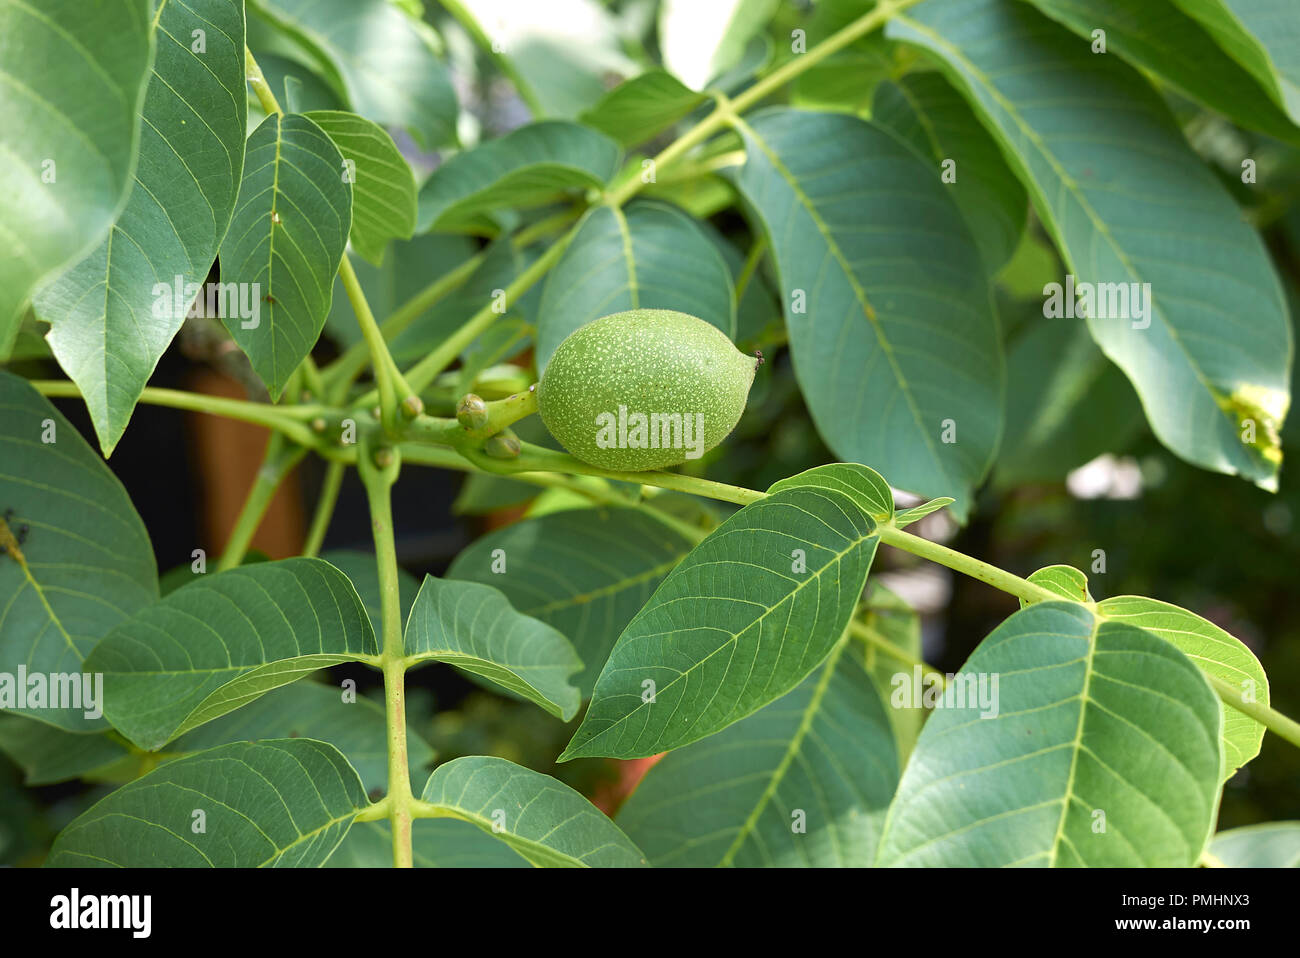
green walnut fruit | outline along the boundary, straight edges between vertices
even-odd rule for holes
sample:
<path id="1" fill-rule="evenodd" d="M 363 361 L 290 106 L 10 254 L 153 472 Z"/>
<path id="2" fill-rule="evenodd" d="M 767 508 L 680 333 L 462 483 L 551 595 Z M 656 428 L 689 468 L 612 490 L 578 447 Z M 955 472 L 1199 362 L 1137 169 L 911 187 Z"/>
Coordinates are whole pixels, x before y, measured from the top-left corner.
<path id="1" fill-rule="evenodd" d="M 578 328 L 561 343 L 552 356 L 538 385 L 538 408 L 547 429 L 574 457 L 609 470 L 634 471 L 664 468 L 696 458 L 722 441 L 733 429 L 743 413 L 759 359 L 738 351 L 722 331 L 698 318 L 676 311 L 639 309 L 606 316 Z"/>

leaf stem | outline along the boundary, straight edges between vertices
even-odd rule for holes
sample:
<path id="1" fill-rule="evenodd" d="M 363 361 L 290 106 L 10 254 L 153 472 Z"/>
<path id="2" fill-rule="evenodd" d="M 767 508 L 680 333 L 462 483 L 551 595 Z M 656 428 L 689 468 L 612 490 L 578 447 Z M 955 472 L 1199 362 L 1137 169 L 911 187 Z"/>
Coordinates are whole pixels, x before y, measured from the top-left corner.
<path id="1" fill-rule="evenodd" d="M 346 466 L 340 461 L 329 461 L 309 531 L 301 554 L 308 557 L 315 557 L 320 551 L 337 503 Z"/>
<path id="2" fill-rule="evenodd" d="M 386 341 L 392 340 L 435 304 L 465 283 L 487 256 L 484 250 L 440 276 L 391 314 L 379 327 Z M 325 372 L 326 387 L 334 400 L 341 402 L 344 398 L 348 387 L 363 372 L 370 353 L 368 343 L 364 338 L 345 349 L 343 353 Z"/>
<path id="3" fill-rule="evenodd" d="M 382 639 L 380 665 L 384 676 L 388 759 L 388 807 L 395 867 L 412 867 L 412 802 L 406 734 L 404 675 L 405 671 L 398 572 L 391 502 L 391 489 L 400 470 L 401 456 L 397 449 L 387 446 L 376 448 L 367 437 L 358 452 L 358 470 L 367 493 L 377 562 L 381 602 Z"/>
<path id="4" fill-rule="evenodd" d="M 471 462 L 485 471 L 509 475 L 521 472 L 562 472 L 572 474 L 594 476 L 678 491 L 743 505 L 765 498 L 765 493 L 701 478 L 663 471 L 623 472 L 608 470 L 587 464 L 566 453 L 562 453 L 529 443 L 522 443 L 520 456 L 509 460 L 495 460 L 467 450 L 461 451 Z"/>
<path id="5" fill-rule="evenodd" d="M 327 407 L 312 405 L 280 406 L 162 388 L 146 387 L 138 400 L 143 403 L 221 416 L 276 430 L 299 443 L 310 445 L 316 442 L 312 432 L 302 420 L 313 418 L 325 411 Z M 28 383 L 46 397 L 83 398 L 77 385 L 70 381 L 33 380 Z"/>
<path id="6" fill-rule="evenodd" d="M 381 418 L 386 430 L 395 434 L 399 425 L 399 404 L 417 395 L 406 382 L 391 355 L 346 252 L 340 260 L 338 274 L 357 318 L 365 342 L 369 350 L 377 385 L 382 414 Z"/>
<path id="7" fill-rule="evenodd" d="M 1272 732 L 1293 745 L 1300 748 L 1300 723 L 1267 706 L 1254 701 L 1248 701 L 1244 698 L 1242 690 L 1220 677 L 1206 672 L 1202 672 L 1224 703 L 1259 722 Z"/>
<path id="8" fill-rule="evenodd" d="M 877 528 L 881 542 L 930 560 L 984 582 L 1010 594 L 1031 602 L 1061 600 L 1061 596 L 1034 583 L 992 565 L 882 522 Z"/>
<path id="9" fill-rule="evenodd" d="M 264 112 L 270 115 L 283 113 L 281 108 L 262 71 L 250 49 L 245 45 L 245 57 L 246 65 L 245 72 L 247 82 L 253 89 Z"/>

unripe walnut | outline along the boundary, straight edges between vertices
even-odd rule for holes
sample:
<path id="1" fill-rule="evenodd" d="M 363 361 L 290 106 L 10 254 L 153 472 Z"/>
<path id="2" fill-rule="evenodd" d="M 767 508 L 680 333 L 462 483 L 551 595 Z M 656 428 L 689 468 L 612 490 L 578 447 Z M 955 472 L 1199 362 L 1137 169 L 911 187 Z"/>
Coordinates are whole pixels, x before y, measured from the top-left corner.
<path id="1" fill-rule="evenodd" d="M 538 388 L 538 410 L 550 433 L 574 456 L 599 467 L 623 472 L 670 467 L 700 456 L 728 436 L 742 416 L 757 365 L 755 357 L 739 352 L 722 331 L 698 318 L 676 311 L 641 309 L 606 316 L 578 328 L 560 344 L 547 365 Z"/>

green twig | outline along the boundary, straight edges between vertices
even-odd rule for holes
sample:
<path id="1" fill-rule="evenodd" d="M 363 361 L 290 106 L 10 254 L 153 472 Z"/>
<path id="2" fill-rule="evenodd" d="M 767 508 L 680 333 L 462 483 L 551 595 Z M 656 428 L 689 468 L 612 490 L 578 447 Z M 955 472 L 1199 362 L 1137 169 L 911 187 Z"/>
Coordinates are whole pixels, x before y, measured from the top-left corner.
<path id="1" fill-rule="evenodd" d="M 391 489 L 400 470 L 400 452 L 392 447 L 375 445 L 367 438 L 358 451 L 358 470 L 366 490 L 370 511 L 380 588 L 382 633 L 380 664 L 384 676 L 388 759 L 388 816 L 391 826 L 394 867 L 411 867 L 413 863 L 411 805 L 413 798 L 410 785 L 404 693 L 405 658 L 403 644 L 399 582 L 391 501 Z"/>
<path id="2" fill-rule="evenodd" d="M 304 421 L 321 414 L 326 407 L 312 406 L 279 406 L 169 389 L 145 387 L 138 401 L 143 403 L 215 415 L 269 428 L 282 433 L 296 442 L 310 444 L 315 441 L 311 431 Z M 28 383 L 45 397 L 83 398 L 79 388 L 71 381 L 32 380 Z"/>
<path id="3" fill-rule="evenodd" d="M 342 462 L 332 461 L 328 463 L 311 525 L 301 554 L 309 557 L 316 556 L 320 551 L 337 503 L 346 466 Z"/>

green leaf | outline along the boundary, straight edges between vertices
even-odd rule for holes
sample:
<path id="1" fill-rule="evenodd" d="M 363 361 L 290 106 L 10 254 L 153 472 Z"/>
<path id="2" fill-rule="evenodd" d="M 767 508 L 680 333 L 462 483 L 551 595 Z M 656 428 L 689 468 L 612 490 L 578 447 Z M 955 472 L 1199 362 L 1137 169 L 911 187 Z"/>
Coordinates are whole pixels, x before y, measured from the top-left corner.
<path id="1" fill-rule="evenodd" d="M 580 119 L 584 124 L 606 134 L 626 148 L 650 140 L 688 115 L 707 99 L 706 95 L 689 89 L 665 69 L 653 69 L 625 81 L 607 93 L 589 110 L 580 115 Z"/>
<path id="2" fill-rule="evenodd" d="M 108 630 L 158 599 L 158 576 L 149 536 L 121 483 L 66 419 L 22 379 L 0 370 L 0 672 L 15 675 L 20 665 L 32 674 L 75 674 L 83 672 L 83 660 Z M 103 719 L 86 719 L 83 708 L 61 709 L 13 709 L 72 732 L 104 728 Z M 29 531 L 21 545 L 15 540 L 24 525 Z"/>
<path id="3" fill-rule="evenodd" d="M 468 822 L 452 819 L 417 819 L 412 824 L 412 854 L 414 867 L 435 868 L 528 868 L 528 862 L 509 847 Z M 387 822 L 362 822 L 354 825 L 326 864 L 330 868 L 392 868 L 393 864 L 391 831 Z"/>
<path id="4" fill-rule="evenodd" d="M 940 497 L 910 508 L 896 512 L 893 520 L 896 527 L 901 528 L 952 504 L 956 501 L 950 497 Z"/>
<path id="5" fill-rule="evenodd" d="M 655 764 L 620 811 L 617 822 L 655 866 L 775 866 L 847 867 L 872 865 L 885 813 L 899 781 L 899 764 L 893 732 L 883 703 L 856 650 L 847 650 L 845 642 L 795 690 L 713 737 L 672 752 Z M 807 831 L 794 831 L 801 822 Z"/>
<path id="6" fill-rule="evenodd" d="M 1300 867 L 1300 822 L 1273 822 L 1227 830 L 1215 835 L 1210 847 L 1210 853 L 1228 867 L 1244 868 L 1277 867 L 1293 868 Z"/>
<path id="7" fill-rule="evenodd" d="M 19 715 L 0 716 L 0 749 L 24 770 L 24 785 L 35 786 L 60 782 L 79 777 L 117 761 L 129 754 L 127 749 L 104 734 L 77 734 Z"/>
<path id="8" fill-rule="evenodd" d="M 1264 247 L 1226 191 L 1184 141 L 1164 102 L 1133 69 L 1114 56 L 1092 54 L 1088 45 L 1026 5 L 995 0 L 932 0 L 891 20 L 887 34 L 932 51 L 976 109 L 1027 186 L 1039 214 L 1077 280 L 1094 286 L 1107 308 L 1089 308 L 1088 327 L 1102 349 L 1132 379 L 1157 437 L 1179 456 L 1208 469 L 1236 474 L 1273 488 L 1281 452 L 1277 433 L 1289 403 L 1290 331 L 1285 301 Z M 1249 419 L 1255 432 L 1253 444 L 1243 442 L 1243 427 Z M 1132 308 L 1134 288 L 1142 308 Z"/>
<path id="9" fill-rule="evenodd" d="M 186 4 L 161 2 L 155 22 L 157 52 L 143 107 L 140 155 L 127 204 L 104 242 L 36 296 L 36 315 L 52 324 L 48 338 L 57 360 L 83 394 L 104 454 L 110 455 L 125 429 L 143 388 L 181 325 L 208 274 L 231 219 L 243 167 L 246 111 L 243 5 L 237 0 L 195 0 Z M 195 30 L 202 31 L 203 51 L 195 52 Z"/>
<path id="10" fill-rule="evenodd" d="M 426 149 L 454 142 L 458 105 L 446 68 L 435 54 L 437 39 L 431 28 L 385 0 L 254 0 L 254 5 L 315 57 L 339 93 L 345 96 L 352 110 L 379 124 L 405 128 Z"/>
<path id="11" fill-rule="evenodd" d="M 1008 352 L 1008 393 L 1006 430 L 994 474 L 996 483 L 1006 489 L 1024 482 L 1062 482 L 1068 472 L 1107 452 L 1122 453 L 1141 431 L 1145 421 L 1139 401 L 1124 373 L 1101 352 L 1083 324 L 1064 320 L 1044 319 L 1036 303 L 1029 311 L 1025 328 L 1013 341 Z"/>
<path id="12" fill-rule="evenodd" d="M 1093 43 L 1093 30 L 1105 30 L 1106 53 L 1116 53 L 1140 68 L 1147 69 L 1185 94 L 1243 125 L 1294 143 L 1300 138 L 1300 131 L 1270 98 L 1250 72 L 1221 49 L 1203 25 L 1178 7 L 1192 10 L 1198 5 L 1177 0 L 1144 0 L 1139 5 L 1120 0 L 1031 0 L 1042 12 Z M 1200 5 L 1208 12 L 1214 2 Z"/>
<path id="13" fill-rule="evenodd" d="M 32 292 L 44 281 L 84 257 L 102 241 L 127 200 L 139 146 L 140 113 L 154 52 L 150 0 L 133 0 L 90 7 L 82 0 L 45 0 L 38 6 L 18 0 L 0 0 L 0 73 L 10 78 L 0 108 L 0 176 L 6 187 L 0 195 L 0 238 L 6 251 L 0 258 L 0 353 L 10 342 Z"/>
<path id="14" fill-rule="evenodd" d="M 292 373 L 315 344 L 330 308 L 334 275 L 344 252 L 351 223 L 352 187 L 343 179 L 343 156 L 327 135 L 310 120 L 299 114 L 269 117 L 249 138 L 243 179 L 233 220 L 221 248 L 222 282 L 247 284 L 251 292 L 252 316 L 223 316 L 223 322 L 270 390 L 273 399 L 278 399 Z"/>
<path id="15" fill-rule="evenodd" d="M 436 169 L 420 190 L 417 229 L 494 234 L 498 227 L 484 214 L 505 207 L 537 206 L 550 201 L 569 190 L 599 188 L 611 178 L 618 167 L 619 145 L 601 133 L 569 121 L 544 121 L 523 126 L 502 137 L 488 141 L 455 156 Z"/>
<path id="16" fill-rule="evenodd" d="M 1027 580 L 1071 601 L 1085 603 L 1092 602 L 1093 598 L 1089 592 L 1087 576 L 1080 570 L 1071 566 L 1059 564 L 1042 568 L 1029 575 Z M 1021 609 L 1032 603 L 1022 598 L 1018 601 Z"/>
<path id="17" fill-rule="evenodd" d="M 345 163 L 351 162 L 353 204 L 350 237 L 353 248 L 365 259 L 377 265 L 382 263 L 387 245 L 392 239 L 410 239 L 415 229 L 417 204 L 415 179 L 411 169 L 387 132 L 375 123 L 354 114 L 337 111 L 315 111 L 305 115 L 326 133 L 342 153 Z"/>
<path id="18" fill-rule="evenodd" d="M 1007 262 L 1016 248 L 1026 223 L 1028 201 L 1024 187 L 1015 179 L 993 138 L 987 133 L 959 93 L 937 72 L 907 74 L 894 82 L 884 82 L 877 88 L 872 107 L 872 120 L 902 138 L 938 170 L 949 160 L 955 182 L 946 183 L 974 238 L 990 275 Z"/>
<path id="19" fill-rule="evenodd" d="M 767 493 L 771 494 L 786 489 L 805 487 L 827 489 L 843 494 L 849 498 L 867 515 L 878 522 L 887 521 L 893 516 L 895 509 L 892 491 L 888 483 L 871 468 L 855 463 L 833 463 L 816 467 L 778 481 L 768 488 Z"/>
<path id="20" fill-rule="evenodd" d="M 1294 5 L 1287 0 L 1173 0 L 1187 13 L 1201 22 L 1226 52 L 1255 76 L 1278 105 L 1284 108 L 1293 121 L 1300 122 L 1300 19 Z"/>
<path id="21" fill-rule="evenodd" d="M 413 606 L 404 637 L 404 650 L 409 659 L 442 661 L 485 678 L 526 699 L 567 722 L 575 715 L 580 704 L 579 690 L 568 682 L 569 676 L 581 670 L 583 664 L 567 639 L 550 625 L 517 612 L 499 590 L 480 583 L 442 579 L 426 576 Z"/>
<path id="22" fill-rule="evenodd" d="M 349 579 L 361 600 L 376 636 L 382 634 L 381 590 L 379 582 L 377 561 L 373 553 L 341 549 L 325 551 L 320 557 L 343 572 Z M 416 577 L 399 566 L 398 570 L 399 602 L 401 613 L 401 621 L 405 623 L 421 583 Z"/>
<path id="23" fill-rule="evenodd" d="M 624 40 L 615 13 L 598 0 L 548 0 L 544 3 L 528 3 L 517 0 L 461 0 L 449 8 L 463 23 L 467 21 L 456 8 L 462 8 L 469 17 L 470 30 L 476 29 L 486 41 L 481 44 L 493 51 L 535 116 L 572 118 L 602 97 L 610 81 L 636 73 L 640 66 L 623 53 Z"/>
<path id="24" fill-rule="evenodd" d="M 794 688 L 827 656 L 843 632 L 859 600 L 878 540 L 874 523 L 849 497 L 823 487 L 783 489 L 747 506 L 723 522 L 672 571 L 622 633 L 600 675 L 585 719 L 559 760 L 590 756 L 643 757 L 686 745 L 726 728 Z"/>
<path id="25" fill-rule="evenodd" d="M 235 709 L 268 691 L 283 686 L 323 667 L 378 654 L 375 636 L 361 601 L 344 574 L 320 559 L 296 558 L 241 567 L 209 575 L 179 589 L 119 625 L 102 640 L 87 661 L 86 669 L 105 673 L 105 715 L 115 728 L 141 748 L 155 750 L 179 735 Z"/>
<path id="26" fill-rule="evenodd" d="M 1003 361 L 983 263 L 959 210 L 934 168 L 886 132 L 851 116 L 775 108 L 758 112 L 742 129 L 748 158 L 736 181 L 769 238 L 778 273 L 796 376 L 819 432 L 836 455 L 850 461 L 889 463 L 893 484 L 924 495 L 954 494 L 964 518 L 972 488 L 990 466 L 1002 427 Z"/>
<path id="27" fill-rule="evenodd" d="M 1079 604 L 1044 601 L 1013 614 L 978 646 L 926 722 L 891 807 L 880 846 L 878 864 L 917 866 L 1189 866 L 1196 863 L 1210 836 L 1218 806 L 1221 719 L 1217 697 L 1194 664 L 1170 644 L 1132 625 L 1104 621 Z"/>
<path id="28" fill-rule="evenodd" d="M 734 340 L 736 329 L 736 303 L 730 273 L 721 253 L 692 219 L 674 207 L 654 201 L 637 201 L 624 210 L 602 204 L 585 215 L 578 232 L 547 279 L 539 308 L 536 352 L 538 369 L 542 370 L 557 347 L 571 332 L 591 321 L 610 314 L 640 308 L 671 309 L 704 319 Z"/>
<path id="29" fill-rule="evenodd" d="M 302 738 L 231 744 L 169 763 L 108 795 L 66 827 L 57 838 L 46 864 L 55 867 L 314 867 L 323 864 L 346 835 L 354 815 L 368 804 L 361 782 L 344 757 L 331 745 Z M 204 829 L 195 829 L 200 810 L 204 817 Z"/>
<path id="30" fill-rule="evenodd" d="M 448 578 L 481 582 L 499 588 L 518 612 L 550 624 L 571 641 L 586 667 L 573 678 L 585 697 L 589 693 L 619 634 L 672 569 L 686 556 L 695 543 L 644 511 L 616 508 L 560 512 L 518 522 L 483 536 L 458 555 L 447 572 Z"/>
<path id="31" fill-rule="evenodd" d="M 442 814 L 468 821 L 503 842 L 538 867 L 634 867 L 646 864 L 644 856 L 616 825 L 577 792 L 553 778 L 499 758 L 480 756 L 463 757 L 437 767 L 428 780 L 420 798 L 440 808 Z"/>
<path id="32" fill-rule="evenodd" d="M 219 718 L 180 736 L 165 750 L 168 755 L 199 752 L 232 742 L 287 738 L 302 738 L 328 743 L 339 750 L 355 770 L 366 792 L 388 790 L 388 760 L 386 744 L 386 716 L 383 704 L 363 696 L 345 700 L 341 688 L 308 680 L 279 688 Z M 407 753 L 411 776 L 419 778 L 435 758 L 434 750 L 407 721 Z"/>
<path id="33" fill-rule="evenodd" d="M 740 63 L 750 39 L 762 31 L 777 9 L 777 0 L 718 0 L 705 4 L 684 0 L 664 0 L 659 15 L 659 41 L 664 65 L 692 89 L 701 90 L 711 81 Z"/>
<path id="34" fill-rule="evenodd" d="M 1212 623 L 1178 606 L 1139 596 L 1118 596 L 1098 602 L 1097 611 L 1108 619 L 1141 628 L 1175 646 L 1202 670 L 1229 683 L 1252 701 L 1268 706 L 1270 696 L 1268 679 L 1258 659 L 1241 641 Z M 1223 716 L 1222 730 L 1225 780 L 1259 753 L 1264 730 L 1263 724 L 1226 704 L 1220 703 Z"/>

